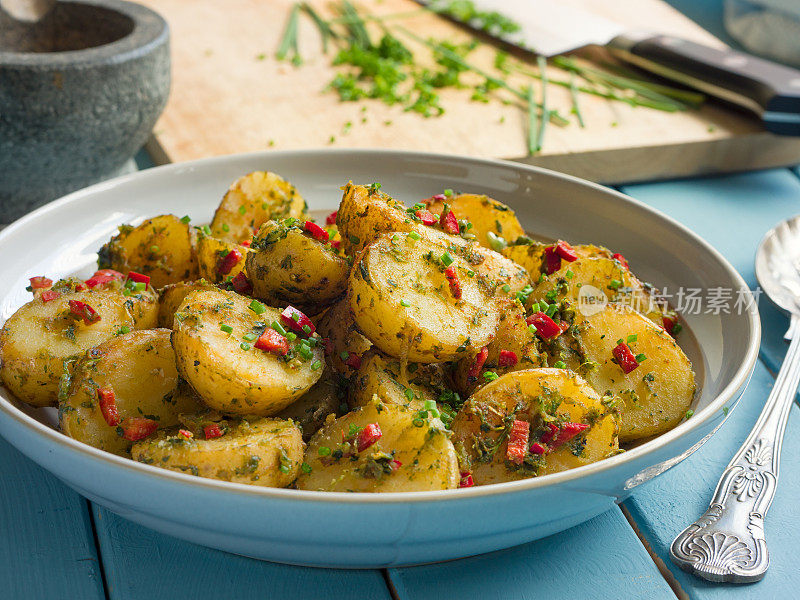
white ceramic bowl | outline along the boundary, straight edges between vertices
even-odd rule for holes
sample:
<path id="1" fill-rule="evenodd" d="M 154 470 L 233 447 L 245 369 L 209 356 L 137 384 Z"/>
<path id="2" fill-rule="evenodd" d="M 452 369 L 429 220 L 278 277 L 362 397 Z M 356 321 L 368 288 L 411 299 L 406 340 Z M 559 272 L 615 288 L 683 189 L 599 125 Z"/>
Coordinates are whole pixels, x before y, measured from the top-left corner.
<path id="1" fill-rule="evenodd" d="M 399 494 L 345 494 L 262 488 L 199 478 L 129 461 L 82 444 L 55 431 L 56 409 L 32 409 L 19 403 L 5 390 L 0 391 L 0 433 L 18 449 L 85 496 L 134 521 L 190 541 L 257 558 L 299 564 L 344 567 L 375 567 L 415 564 L 467 556 L 515 545 L 563 530 L 599 514 L 628 496 L 633 490 L 687 457 L 714 433 L 743 392 L 754 367 L 760 336 L 758 313 L 754 307 L 742 314 L 685 314 L 688 329 L 680 338 L 696 369 L 699 387 L 692 417 L 668 433 L 613 458 L 559 474 L 491 486 L 446 491 Z M 0 301 L 0 316 L 3 320 L 28 299 L 27 278 L 34 275 L 90 274 L 95 269 L 96 251 L 120 224 L 163 213 L 189 214 L 195 222 L 207 221 L 231 181 L 248 172 L 262 168 L 277 172 L 296 184 L 312 209 L 335 209 L 341 197 L 340 187 L 350 179 L 362 183 L 381 182 L 386 192 L 409 204 L 447 188 L 487 194 L 510 205 L 528 230 L 543 236 L 604 245 L 624 254 L 637 274 L 672 292 L 679 287 L 745 289 L 744 281 L 721 255 L 694 234 L 666 216 L 613 190 L 558 173 L 512 163 L 419 153 L 367 150 L 333 150 L 239 155 L 166 166 L 126 176 L 79 191 L 37 210 L 0 233 L 0 278 L 5 284 Z"/>

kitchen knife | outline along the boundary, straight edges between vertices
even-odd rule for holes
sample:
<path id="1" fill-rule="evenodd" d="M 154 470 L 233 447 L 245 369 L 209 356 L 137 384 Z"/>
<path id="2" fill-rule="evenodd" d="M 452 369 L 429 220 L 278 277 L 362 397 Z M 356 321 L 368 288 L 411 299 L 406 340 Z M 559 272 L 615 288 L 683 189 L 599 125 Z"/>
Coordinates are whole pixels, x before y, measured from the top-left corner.
<path id="1" fill-rule="evenodd" d="M 712 48 L 673 36 L 630 31 L 625 26 L 576 7 L 566 5 L 558 0 L 472 0 L 477 10 L 501 13 L 520 25 L 519 32 L 490 34 L 502 41 L 547 57 L 553 56 L 590 45 L 603 45 L 615 56 L 642 69 L 742 107 L 760 117 L 768 131 L 783 135 L 800 135 L 800 71 L 783 65 L 734 50 Z M 440 8 L 445 5 L 427 0 L 417 0 L 422 4 Z"/>

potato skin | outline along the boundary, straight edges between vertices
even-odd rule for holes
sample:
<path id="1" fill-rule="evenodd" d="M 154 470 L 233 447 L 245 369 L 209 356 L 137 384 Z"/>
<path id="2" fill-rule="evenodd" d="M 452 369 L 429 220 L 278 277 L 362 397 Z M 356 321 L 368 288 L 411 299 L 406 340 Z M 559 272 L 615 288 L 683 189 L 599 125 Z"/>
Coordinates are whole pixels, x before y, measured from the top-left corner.
<path id="1" fill-rule="evenodd" d="M 442 214 L 446 203 L 459 220 L 464 219 L 473 224 L 468 233 L 474 234 L 481 245 L 491 248 L 489 232 L 501 238 L 508 243 L 512 243 L 526 234 L 513 210 L 506 205 L 485 195 L 464 193 L 452 195 L 443 199 L 436 196 L 424 201 L 429 210 L 436 214 Z"/>
<path id="2" fill-rule="evenodd" d="M 45 303 L 39 298 L 32 300 L 18 309 L 5 323 L 0 334 L 0 352 L 3 358 L 0 376 L 3 382 L 20 400 L 35 406 L 51 406 L 56 404 L 59 390 L 59 382 L 65 368 L 64 360 L 81 354 L 88 349 L 111 338 L 125 326 L 131 331 L 136 326 L 125 297 L 115 291 L 89 290 L 80 292 L 64 293 L 59 298 Z M 71 315 L 69 308 L 69 300 L 85 302 L 95 309 L 100 316 L 100 320 L 89 325 Z"/>
<path id="3" fill-rule="evenodd" d="M 312 357 L 307 360 L 289 356 L 283 357 L 254 348 L 254 342 L 248 342 L 249 348 L 241 346 L 245 334 L 259 334 L 273 321 L 280 321 L 280 310 L 267 306 L 261 315 L 250 309 L 252 299 L 218 289 L 200 289 L 188 294 L 176 313 L 172 337 L 179 372 L 211 408 L 230 414 L 267 416 L 275 414 L 303 395 L 321 377 L 324 355 L 321 342 L 312 349 Z M 233 328 L 229 334 L 220 328 L 223 324 Z M 293 354 L 299 344 L 299 339 L 290 345 Z M 311 366 L 318 363 L 316 370 Z"/>
<path id="4" fill-rule="evenodd" d="M 350 274 L 348 296 L 351 310 L 358 328 L 379 348 L 388 355 L 424 363 L 440 362 L 457 359 L 487 344 L 495 334 L 498 318 L 487 283 L 473 271 L 469 262 L 456 253 L 450 254 L 451 247 L 434 243 L 424 239 L 414 240 L 405 233 L 383 234 L 361 253 Z M 461 285 L 461 299 L 455 298 L 446 279 L 440 257 L 449 254 Z"/>
<path id="5" fill-rule="evenodd" d="M 419 419 L 416 426 L 417 411 L 404 406 L 374 402 L 335 420 L 331 418 L 310 440 L 304 459 L 311 472 L 301 472 L 297 482 L 298 489 L 343 492 L 390 492 L 450 489 L 457 487 L 459 479 L 458 463 L 452 444 L 444 430 L 434 427 L 426 419 Z M 378 425 L 383 434 L 375 443 L 359 452 L 350 435 L 351 427 L 364 427 L 373 423 Z M 324 457 L 320 452 L 323 447 L 331 451 Z M 392 468 L 392 460 L 400 461 L 400 465 Z"/>
<path id="6" fill-rule="evenodd" d="M 302 221 L 290 219 L 278 222 L 271 220 L 262 226 L 251 244 L 252 252 L 248 253 L 246 267 L 248 276 L 253 286 L 253 296 L 272 303 L 290 303 L 315 313 L 345 294 L 350 266 L 328 243 L 320 242 L 304 231 Z"/>
<path id="7" fill-rule="evenodd" d="M 210 226 L 213 237 L 234 243 L 240 243 L 251 239 L 258 228 L 268 220 L 302 216 L 305 210 L 305 201 L 294 186 L 275 173 L 260 171 L 256 171 L 243 176 L 232 183 L 217 209 Z"/>
<path id="8" fill-rule="evenodd" d="M 147 220 L 135 227 L 124 225 L 119 227 L 119 234 L 111 239 L 100 251 L 98 261 L 101 268 L 111 268 L 126 274 L 131 270 L 150 276 L 152 287 L 157 288 L 182 281 L 198 279 L 197 258 L 193 243 L 193 238 L 189 225 L 173 215 L 162 215 Z"/>
<path id="9" fill-rule="evenodd" d="M 462 470 L 471 472 L 476 486 L 534 477 L 561 471 L 595 462 L 617 452 L 617 415 L 586 382 L 575 373 L 564 369 L 539 368 L 508 373 L 478 390 L 463 406 L 452 424 L 453 438 Z M 512 463 L 506 459 L 508 430 L 514 419 L 530 423 L 529 445 L 540 440 L 547 429 L 546 422 L 590 424 L 589 428 L 566 443 L 542 455 L 528 453 L 522 465 Z"/>
<path id="10" fill-rule="evenodd" d="M 349 404 L 351 408 L 357 408 L 371 403 L 375 395 L 386 404 L 407 405 L 413 409 L 421 409 L 426 400 L 437 401 L 440 392 L 445 387 L 443 374 L 440 365 L 429 365 L 414 363 L 409 363 L 403 372 L 400 361 L 383 355 L 375 348 L 364 354 L 359 368 L 350 379 L 349 390 Z"/>
<path id="11" fill-rule="evenodd" d="M 360 357 L 372 347 L 372 343 L 359 332 L 350 310 L 348 299 L 345 297 L 334 304 L 321 316 L 317 325 L 317 332 L 327 340 L 326 358 L 329 366 L 336 372 L 346 376 L 352 374 L 355 369 L 342 360 L 343 353 L 354 354 Z"/>
<path id="12" fill-rule="evenodd" d="M 275 416 L 279 418 L 292 420 L 300 427 L 304 441 L 308 441 L 314 433 L 320 429 L 329 415 L 336 414 L 345 399 L 345 391 L 337 382 L 337 376 L 330 369 L 326 369 L 321 378 L 304 394 L 297 400 L 285 408 Z"/>
<path id="13" fill-rule="evenodd" d="M 132 444 L 121 435 L 125 420 L 132 417 L 146 417 L 157 421 L 160 429 L 177 425 L 179 413 L 199 411 L 203 406 L 198 397 L 179 379 L 175 365 L 175 357 L 170 342 L 170 329 L 155 329 L 144 331 L 136 331 L 113 338 L 87 351 L 76 363 L 71 376 L 65 376 L 64 387 L 68 389 L 68 396 L 59 403 L 59 419 L 61 430 L 74 439 L 115 454 L 128 455 Z M 107 423 L 98 404 L 98 388 L 110 389 L 114 392 L 116 406 L 122 421 L 119 428 Z"/>
<path id="14" fill-rule="evenodd" d="M 529 330 L 523 305 L 516 301 L 498 301 L 499 320 L 496 337 L 487 346 L 487 355 L 482 367 L 472 374 L 480 349 L 473 349 L 472 353 L 455 364 L 453 378 L 456 388 L 462 395 L 467 396 L 487 383 L 484 374 L 489 371 L 499 375 L 514 371 L 546 366 L 547 360 L 539 349 L 537 336 Z M 499 366 L 500 353 L 504 350 L 514 352 L 518 361 L 515 365 Z"/>
<path id="15" fill-rule="evenodd" d="M 248 247 L 202 234 L 197 237 L 197 252 L 199 273 L 200 277 L 212 283 L 218 283 L 235 276 L 245 268 L 245 258 L 250 251 Z M 220 262 L 224 256 L 235 249 L 243 256 L 225 275 L 219 272 Z"/>
<path id="16" fill-rule="evenodd" d="M 189 439 L 178 433 L 177 429 L 160 431 L 152 438 L 135 444 L 132 449 L 133 459 L 146 464 L 207 478 L 266 487 L 287 487 L 298 475 L 302 461 L 304 448 L 300 430 L 292 421 L 272 418 L 257 418 L 219 422 L 225 432 L 221 437 L 204 440 L 200 431 Z"/>
<path id="17" fill-rule="evenodd" d="M 552 354 L 565 362 L 568 367 L 580 372 L 598 392 L 610 390 L 623 402 L 620 441 L 629 441 L 660 434 L 676 426 L 685 415 L 694 397 L 696 386 L 691 363 L 671 336 L 644 316 L 624 306 L 610 305 L 602 311 L 588 316 L 576 311 L 575 320 Z M 612 352 L 619 339 L 626 340 L 633 334 L 637 340 L 628 344 L 634 354 L 643 354 L 647 357 L 638 367 L 626 375 L 614 361 Z"/>

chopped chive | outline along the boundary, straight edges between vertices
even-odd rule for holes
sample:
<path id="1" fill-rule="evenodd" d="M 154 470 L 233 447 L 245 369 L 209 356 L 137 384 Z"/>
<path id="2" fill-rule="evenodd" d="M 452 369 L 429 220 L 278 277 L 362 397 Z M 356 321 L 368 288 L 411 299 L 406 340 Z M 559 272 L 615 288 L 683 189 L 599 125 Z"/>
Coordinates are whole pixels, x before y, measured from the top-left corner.
<path id="1" fill-rule="evenodd" d="M 686 411 L 685 418 L 687 419 L 691 418 L 694 414 L 694 411 L 690 409 Z"/>
<path id="2" fill-rule="evenodd" d="M 414 426 L 419 427 L 423 427 L 425 423 L 424 419 L 417 417 L 412 422 Z"/>
<path id="3" fill-rule="evenodd" d="M 211 236 L 212 233 L 210 227 L 207 225 L 203 225 L 201 229 L 201 230 L 205 235 L 210 236 Z"/>
<path id="4" fill-rule="evenodd" d="M 241 349 L 246 351 L 250 350 L 251 347 L 250 344 L 246 343 L 247 342 L 243 342 L 239 345 Z"/>
<path id="5" fill-rule="evenodd" d="M 340 352 L 339 356 L 342 361 L 345 361 L 349 359 L 349 352 L 345 351 L 341 351 L 343 352 Z"/>
<path id="6" fill-rule="evenodd" d="M 266 310 L 265 306 L 256 300 L 253 300 L 249 306 L 250 310 L 259 315 L 264 313 Z"/>
<path id="7" fill-rule="evenodd" d="M 504 284 L 501 288 L 502 291 L 506 293 L 509 293 L 511 289 L 510 285 L 506 284 Z"/>
<path id="8" fill-rule="evenodd" d="M 433 400 L 425 400 L 424 405 L 424 409 L 427 410 L 435 410 L 437 407 L 436 402 Z"/>
<path id="9" fill-rule="evenodd" d="M 254 333 L 248 333 L 242 336 L 244 340 L 250 342 L 255 341 L 258 337 L 258 335 Z"/>
<path id="10" fill-rule="evenodd" d="M 303 332 L 307 334 L 307 335 L 311 333 L 311 329 L 309 325 L 305 324 L 307 325 L 303 325 L 302 328 Z"/>
<path id="11" fill-rule="evenodd" d="M 615 290 L 619 289 L 622 285 L 621 281 L 616 279 L 612 279 L 609 283 L 607 287 L 610 289 Z"/>
<path id="12" fill-rule="evenodd" d="M 285 336 L 289 341 L 293 341 L 297 339 L 297 335 L 293 332 L 290 331 L 285 334 Z"/>
<path id="13" fill-rule="evenodd" d="M 483 375 L 484 379 L 488 382 L 494 381 L 495 380 L 499 378 L 499 377 L 496 372 L 491 371 L 487 371 L 483 373 Z"/>
<path id="14" fill-rule="evenodd" d="M 404 394 L 407 400 L 411 401 L 413 399 L 414 395 L 413 390 L 410 388 L 406 388 L 404 392 Z"/>
<path id="15" fill-rule="evenodd" d="M 558 361 L 553 364 L 553 368 L 566 369 L 566 364 L 562 361 Z"/>
<path id="16" fill-rule="evenodd" d="M 647 358 L 645 354 L 644 353 L 640 353 L 636 355 L 635 358 L 638 363 L 640 363 L 646 360 Z"/>
<path id="17" fill-rule="evenodd" d="M 626 340 L 628 344 L 636 342 L 638 338 L 637 334 L 632 334 L 627 336 Z"/>
<path id="18" fill-rule="evenodd" d="M 407 301 L 403 300 L 401 300 L 400 303 L 401 306 L 406 307 L 410 307 L 411 305 Z"/>
<path id="19" fill-rule="evenodd" d="M 572 103 L 572 107 L 571 112 L 576 116 L 578 123 L 581 128 L 585 128 L 585 123 L 579 106 L 578 99 L 579 90 L 576 84 L 574 71 L 570 71 L 570 81 L 569 79 L 570 92 Z"/>
<path id="20" fill-rule="evenodd" d="M 279 333 L 285 337 L 287 333 L 284 327 L 278 322 L 277 321 L 273 321 L 270 326 L 273 329 Z"/>
<path id="21" fill-rule="evenodd" d="M 327 456 L 331 454 L 331 450 L 329 447 L 323 446 L 319 446 L 318 451 L 319 456 Z"/>
<path id="22" fill-rule="evenodd" d="M 233 329 L 230 325 L 225 324 L 221 324 L 220 326 L 220 330 L 224 332 L 229 334 L 232 333 Z"/>
<path id="23" fill-rule="evenodd" d="M 408 235 L 409 238 L 416 241 L 417 240 L 418 240 L 422 237 L 416 232 L 411 231 Z"/>
<path id="24" fill-rule="evenodd" d="M 191 219 L 190 218 L 187 214 L 180 219 L 180 221 L 184 224 L 189 224 Z"/>
<path id="25" fill-rule="evenodd" d="M 304 462 L 301 465 L 301 469 L 303 473 L 309 474 L 311 473 L 313 469 L 312 468 L 308 463 Z"/>
<path id="26" fill-rule="evenodd" d="M 246 209 L 244 205 L 240 205 L 242 206 L 239 206 L 238 211 L 240 215 L 245 215 L 246 213 Z"/>
<path id="27" fill-rule="evenodd" d="M 227 223 L 223 223 L 222 226 L 223 231 L 225 232 L 229 232 L 230 230 L 230 228 L 228 224 Z"/>
<path id="28" fill-rule="evenodd" d="M 316 370 L 318 370 L 321 366 L 321 362 L 318 360 L 314 360 L 311 364 L 311 369 L 315 371 Z"/>
<path id="29" fill-rule="evenodd" d="M 450 254 L 446 251 L 441 257 L 441 261 L 445 266 L 449 266 L 453 263 L 453 259 Z"/>
<path id="30" fill-rule="evenodd" d="M 123 335 L 129 333 L 131 330 L 129 326 L 125 325 L 124 325 L 117 331 L 117 335 Z"/>
<path id="31" fill-rule="evenodd" d="M 570 270 L 568 270 L 567 272 L 566 270 L 565 277 L 568 279 L 572 279 L 574 276 L 574 272 Z"/>

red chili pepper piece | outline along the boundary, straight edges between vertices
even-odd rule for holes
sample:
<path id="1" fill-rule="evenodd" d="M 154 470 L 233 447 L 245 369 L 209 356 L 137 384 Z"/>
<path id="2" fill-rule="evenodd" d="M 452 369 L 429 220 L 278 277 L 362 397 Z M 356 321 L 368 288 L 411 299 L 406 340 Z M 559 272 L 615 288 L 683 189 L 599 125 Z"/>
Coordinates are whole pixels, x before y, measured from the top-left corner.
<path id="1" fill-rule="evenodd" d="M 394 459 L 389 463 L 392 471 L 396 471 L 402 466 L 402 462 L 398 460 Z"/>
<path id="2" fill-rule="evenodd" d="M 530 447 L 530 453 L 538 455 L 542 455 L 546 453 L 548 449 L 545 445 L 538 442 L 534 442 Z"/>
<path id="3" fill-rule="evenodd" d="M 284 356 L 289 352 L 288 340 L 274 329 L 267 328 L 262 335 L 258 338 L 254 344 L 255 348 L 259 349 L 266 352 L 270 352 Z"/>
<path id="4" fill-rule="evenodd" d="M 245 274 L 244 271 L 240 271 L 237 275 L 232 278 L 231 283 L 232 287 L 237 293 L 249 295 L 253 292 L 253 288 L 251 283 Z"/>
<path id="5" fill-rule="evenodd" d="M 336 223 L 337 215 L 338 211 L 335 211 L 331 213 L 326 217 L 326 225 L 335 225 Z"/>
<path id="6" fill-rule="evenodd" d="M 550 452 L 569 441 L 577 435 L 589 428 L 588 424 L 568 422 L 558 426 L 552 423 L 548 425 L 549 430 L 542 435 L 541 442 L 549 446 L 546 451 Z"/>
<path id="7" fill-rule="evenodd" d="M 285 308 L 281 315 L 281 322 L 297 333 L 301 334 L 312 335 L 315 331 L 315 327 L 308 316 L 297 309 L 290 305 Z"/>
<path id="8" fill-rule="evenodd" d="M 626 343 L 620 343 L 611 351 L 622 371 L 627 374 L 636 369 L 639 365 L 632 351 Z"/>
<path id="9" fill-rule="evenodd" d="M 92 277 L 91 277 L 84 282 L 87 287 L 93 288 L 99 285 L 104 285 L 112 281 L 116 280 L 120 281 L 124 279 L 124 275 L 121 273 L 112 269 L 103 269 L 95 272 Z"/>
<path id="10" fill-rule="evenodd" d="M 341 245 L 341 240 L 332 240 L 330 243 L 333 248 L 337 250 L 339 250 Z"/>
<path id="11" fill-rule="evenodd" d="M 534 325 L 539 336 L 545 340 L 553 338 L 563 332 L 562 330 L 555 321 L 543 312 L 539 311 L 527 317 L 526 322 L 529 325 Z"/>
<path id="12" fill-rule="evenodd" d="M 357 370 L 360 368 L 362 361 L 361 357 L 357 354 L 352 352 L 348 352 L 348 358 L 343 363 L 355 370 Z"/>
<path id="13" fill-rule="evenodd" d="M 223 431 L 217 423 L 213 423 L 205 426 L 203 430 L 206 439 L 213 439 L 221 437 L 223 435 Z"/>
<path id="14" fill-rule="evenodd" d="M 530 428 L 530 423 L 525 421 L 515 420 L 511 428 L 507 448 L 506 456 L 509 461 L 518 464 L 522 463 L 526 454 L 528 445 Z"/>
<path id="15" fill-rule="evenodd" d="M 416 210 L 415 214 L 422 222 L 425 226 L 430 226 L 436 223 L 436 216 L 429 211 L 420 209 L 422 210 Z"/>
<path id="16" fill-rule="evenodd" d="M 130 441 L 138 441 L 143 439 L 154 433 L 158 428 L 158 423 L 152 419 L 137 417 L 126 419 L 123 425 L 123 437 Z"/>
<path id="17" fill-rule="evenodd" d="M 183 437 L 187 439 L 191 439 L 194 437 L 192 432 L 185 429 L 179 429 L 178 434 Z"/>
<path id="18" fill-rule="evenodd" d="M 444 274 L 448 281 L 452 296 L 457 300 L 462 298 L 462 290 L 461 285 L 456 268 L 453 264 L 445 269 Z"/>
<path id="19" fill-rule="evenodd" d="M 436 194 L 431 197 L 429 201 L 444 201 L 446 200 L 446 196 L 442 193 L 438 194 Z"/>
<path id="20" fill-rule="evenodd" d="M 127 278 L 136 283 L 145 283 L 147 286 L 150 282 L 150 277 L 139 273 L 138 272 L 130 271 L 127 276 Z"/>
<path id="21" fill-rule="evenodd" d="M 673 334 L 673 330 L 677 322 L 677 317 L 664 316 L 662 319 L 662 323 L 665 330 L 671 335 Z"/>
<path id="22" fill-rule="evenodd" d="M 121 421 L 116 403 L 115 394 L 113 390 L 109 388 L 99 388 L 97 391 L 99 406 L 104 419 L 109 426 L 116 427 Z"/>
<path id="23" fill-rule="evenodd" d="M 249 247 L 251 246 L 252 240 L 247 240 L 240 242 L 239 245 L 250 248 Z"/>
<path id="24" fill-rule="evenodd" d="M 469 472 L 461 472 L 460 477 L 459 488 L 465 488 L 474 486 L 473 475 Z"/>
<path id="25" fill-rule="evenodd" d="M 578 257 L 577 253 L 573 247 L 568 243 L 560 239 L 555 246 L 555 251 L 559 257 L 569 262 L 575 261 Z"/>
<path id="26" fill-rule="evenodd" d="M 331 339 L 327 337 L 323 338 L 323 345 L 325 354 L 328 355 L 332 354 L 334 350 L 334 345 Z"/>
<path id="27" fill-rule="evenodd" d="M 518 363 L 518 359 L 517 355 L 514 351 L 506 350 L 501 350 L 499 355 L 498 362 L 498 367 L 510 367 L 515 365 Z"/>
<path id="28" fill-rule="evenodd" d="M 471 379 L 477 378 L 478 375 L 488 357 L 488 346 L 484 346 L 479 352 L 476 356 L 475 361 L 471 367 L 468 373 L 468 377 Z"/>
<path id="29" fill-rule="evenodd" d="M 83 319 L 84 323 L 88 325 L 92 324 L 101 320 L 100 315 L 88 304 L 84 302 L 76 300 L 69 300 L 69 308 L 71 313 L 76 316 Z"/>
<path id="30" fill-rule="evenodd" d="M 378 424 L 379 423 L 372 423 L 365 426 L 364 428 L 359 434 L 357 442 L 357 449 L 359 453 L 371 446 L 381 438 L 382 432 Z"/>
<path id="31" fill-rule="evenodd" d="M 37 276 L 29 278 L 31 290 L 39 289 L 43 289 L 51 287 L 53 283 L 52 279 L 42 276 Z"/>
<path id="32" fill-rule="evenodd" d="M 47 289 L 41 293 L 40 297 L 43 303 L 45 303 L 56 299 L 60 297 L 62 293 L 52 290 Z"/>
<path id="33" fill-rule="evenodd" d="M 75 286 L 75 290 L 76 292 L 83 291 L 87 288 L 86 287 L 83 283 L 80 283 Z"/>
<path id="34" fill-rule="evenodd" d="M 547 246 L 544 251 L 544 257 L 543 264 L 544 272 L 549 275 L 558 271 L 561 267 L 561 257 L 557 254 L 555 246 Z"/>
<path id="35" fill-rule="evenodd" d="M 612 258 L 616 260 L 622 264 L 625 268 L 629 269 L 629 264 L 628 262 L 622 254 L 618 253 L 613 253 Z"/>
<path id="36" fill-rule="evenodd" d="M 324 229 L 315 223 L 311 221 L 306 221 L 304 226 L 305 230 L 309 232 L 313 238 L 324 243 L 329 240 L 329 233 Z"/>
<path id="37" fill-rule="evenodd" d="M 445 213 L 444 211 L 441 216 L 439 223 L 441 228 L 447 233 L 454 235 L 458 235 L 459 231 L 459 227 L 458 220 L 455 214 L 452 210 L 449 210 Z"/>
<path id="38" fill-rule="evenodd" d="M 217 266 L 217 272 L 222 275 L 227 275 L 243 258 L 242 254 L 237 248 L 233 248 L 224 256 L 219 259 Z"/>

